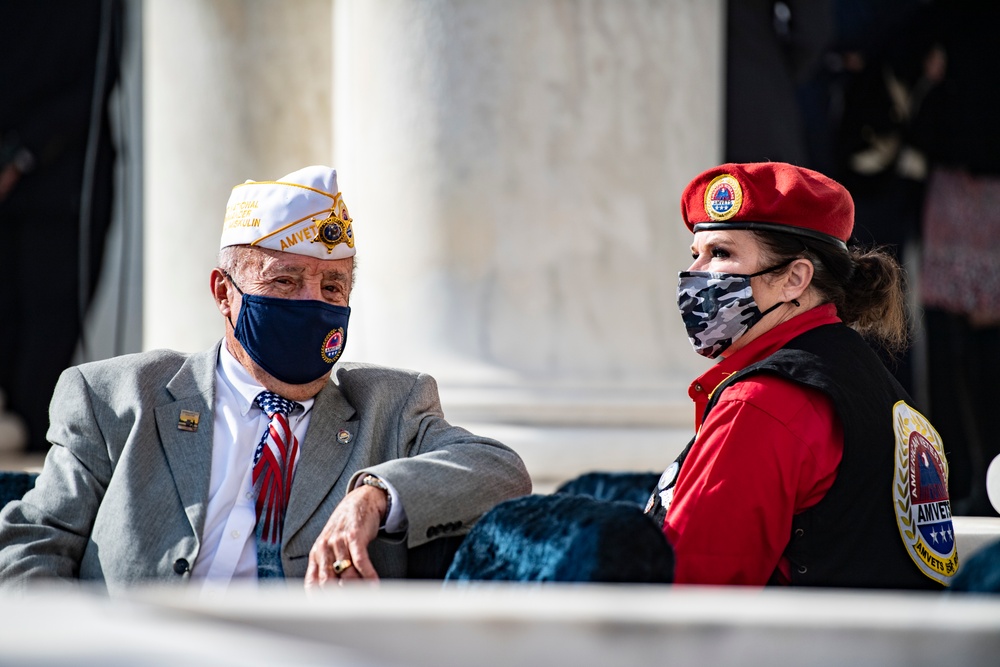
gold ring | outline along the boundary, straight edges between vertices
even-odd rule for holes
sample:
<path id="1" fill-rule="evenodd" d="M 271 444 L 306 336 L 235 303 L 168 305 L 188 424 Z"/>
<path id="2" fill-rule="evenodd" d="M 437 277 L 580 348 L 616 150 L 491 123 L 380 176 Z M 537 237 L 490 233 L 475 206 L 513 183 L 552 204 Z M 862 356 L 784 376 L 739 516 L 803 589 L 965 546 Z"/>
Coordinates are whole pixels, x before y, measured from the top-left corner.
<path id="1" fill-rule="evenodd" d="M 341 559 L 334 562 L 332 567 L 335 574 L 339 575 L 348 569 L 352 566 L 352 561 L 349 559 Z"/>

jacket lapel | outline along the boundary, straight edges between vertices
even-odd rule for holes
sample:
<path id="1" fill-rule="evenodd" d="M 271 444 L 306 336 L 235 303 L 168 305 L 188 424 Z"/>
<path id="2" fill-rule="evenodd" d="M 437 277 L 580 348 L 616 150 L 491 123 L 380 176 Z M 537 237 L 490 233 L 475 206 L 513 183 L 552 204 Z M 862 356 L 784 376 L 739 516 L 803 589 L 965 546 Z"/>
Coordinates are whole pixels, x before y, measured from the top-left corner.
<path id="1" fill-rule="evenodd" d="M 337 385 L 330 381 L 317 396 L 293 480 L 283 533 L 283 542 L 287 543 L 309 520 L 339 480 L 358 437 L 358 424 L 353 407 L 346 401 Z M 350 434 L 350 441 L 344 444 L 337 439 L 341 429 Z"/>
<path id="2" fill-rule="evenodd" d="M 176 401 L 155 408 L 155 416 L 163 450 L 179 496 L 196 536 L 202 536 L 210 482 L 214 421 L 215 373 L 220 344 L 216 344 L 212 350 L 190 355 L 166 387 Z M 194 430 L 179 428 L 183 411 L 187 411 L 182 417 L 189 419 L 197 413 L 198 427 Z"/>

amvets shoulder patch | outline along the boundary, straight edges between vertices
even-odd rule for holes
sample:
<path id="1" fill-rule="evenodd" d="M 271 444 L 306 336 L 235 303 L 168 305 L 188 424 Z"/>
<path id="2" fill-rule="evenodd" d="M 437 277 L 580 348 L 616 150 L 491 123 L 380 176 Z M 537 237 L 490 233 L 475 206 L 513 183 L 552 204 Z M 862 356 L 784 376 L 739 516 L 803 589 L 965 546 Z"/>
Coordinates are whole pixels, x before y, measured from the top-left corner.
<path id="1" fill-rule="evenodd" d="M 893 406 L 893 419 L 895 438 L 895 471 L 893 487 L 893 500 L 898 526 L 903 543 L 914 562 L 925 575 L 947 586 L 957 572 L 959 563 L 947 484 L 947 465 L 940 436 L 926 418 L 901 400 Z"/>

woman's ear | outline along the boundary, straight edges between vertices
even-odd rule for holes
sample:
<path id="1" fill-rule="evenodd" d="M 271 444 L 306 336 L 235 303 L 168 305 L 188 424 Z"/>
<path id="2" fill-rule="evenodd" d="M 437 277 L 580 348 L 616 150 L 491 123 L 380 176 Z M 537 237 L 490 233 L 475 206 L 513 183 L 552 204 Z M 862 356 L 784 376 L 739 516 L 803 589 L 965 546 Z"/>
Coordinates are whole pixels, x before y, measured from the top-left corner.
<path id="1" fill-rule="evenodd" d="M 800 298 L 810 285 L 814 274 L 814 267 L 811 261 L 799 258 L 793 261 L 784 274 L 785 281 L 782 290 L 782 300 L 788 302 Z"/>

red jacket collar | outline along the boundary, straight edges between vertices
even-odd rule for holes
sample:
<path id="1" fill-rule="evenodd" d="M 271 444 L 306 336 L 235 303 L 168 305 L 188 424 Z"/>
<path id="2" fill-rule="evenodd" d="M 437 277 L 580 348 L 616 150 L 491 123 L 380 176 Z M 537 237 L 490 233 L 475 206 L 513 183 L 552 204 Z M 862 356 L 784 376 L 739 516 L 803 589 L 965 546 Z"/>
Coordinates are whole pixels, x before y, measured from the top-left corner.
<path id="1" fill-rule="evenodd" d="M 705 407 L 715 390 L 726 378 L 748 366 L 764 359 L 783 347 L 792 339 L 807 331 L 820 326 L 841 322 L 833 303 L 826 303 L 799 314 L 793 318 L 774 327 L 727 358 L 723 359 L 696 379 L 689 387 L 689 395 L 695 403 L 696 411 L 695 417 L 696 429 L 700 427 Z"/>

